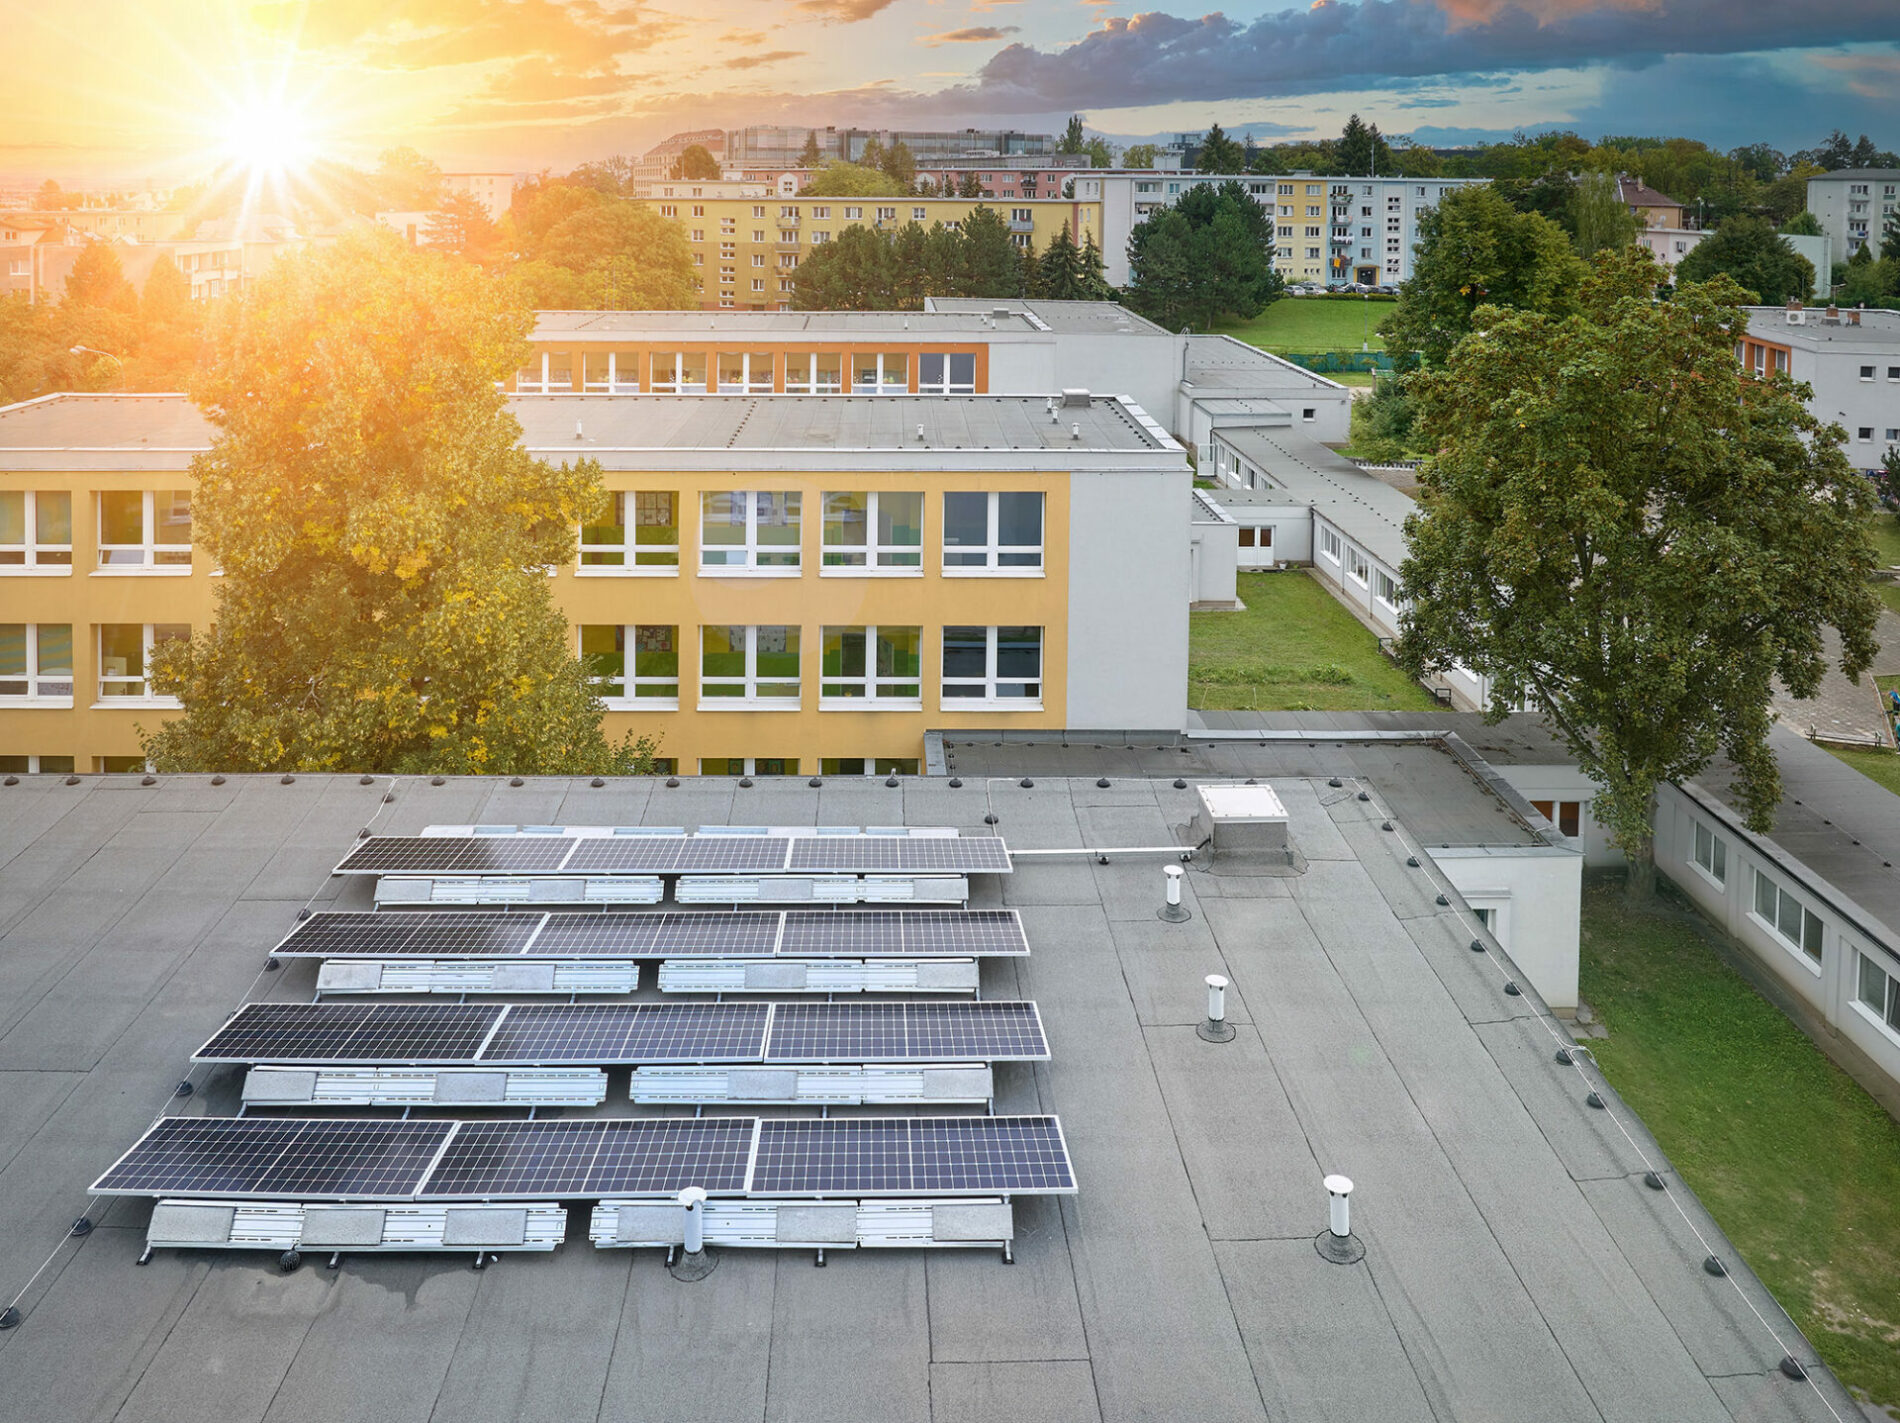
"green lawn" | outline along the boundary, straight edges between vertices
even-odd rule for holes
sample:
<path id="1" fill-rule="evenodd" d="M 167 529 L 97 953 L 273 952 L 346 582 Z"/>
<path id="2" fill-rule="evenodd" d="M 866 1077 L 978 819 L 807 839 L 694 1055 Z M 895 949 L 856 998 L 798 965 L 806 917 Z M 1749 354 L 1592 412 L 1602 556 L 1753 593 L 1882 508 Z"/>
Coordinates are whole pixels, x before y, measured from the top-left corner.
<path id="1" fill-rule="evenodd" d="M 1436 703 L 1380 652 L 1376 639 L 1311 576 L 1303 572 L 1238 574 L 1238 596 L 1247 608 L 1239 612 L 1198 612 L 1190 615 L 1189 705 L 1198 710 L 1431 710 Z"/>
<path id="2" fill-rule="evenodd" d="M 1636 915 L 1624 906 L 1620 882 L 1607 878 L 1587 885 L 1583 901 L 1581 989 L 1610 1034 L 1592 1045 L 1606 1077 L 1643 1118 L 1690 1186 L 1845 1383 L 1881 1404 L 1900 1405 L 1900 1125 L 1819 1051 L 1786 1017 L 1721 960 L 1688 914 Z"/>
<path id="3" fill-rule="evenodd" d="M 1816 742 L 1836 757 L 1895 794 L 1900 794 L 1900 754 L 1890 750 L 1852 749 Z"/>
<path id="4" fill-rule="evenodd" d="M 1883 510 L 1869 516 L 1868 526 L 1877 550 L 1878 562 L 1885 566 L 1900 566 L 1900 518 Z"/>
<path id="5" fill-rule="evenodd" d="M 1221 332 L 1272 352 L 1359 351 L 1364 340 L 1372 351 L 1383 351 L 1383 342 L 1376 329 L 1380 322 L 1393 311 L 1395 304 L 1389 301 L 1355 301 L 1338 299 L 1286 297 L 1272 303 L 1253 321 L 1216 328 Z"/>

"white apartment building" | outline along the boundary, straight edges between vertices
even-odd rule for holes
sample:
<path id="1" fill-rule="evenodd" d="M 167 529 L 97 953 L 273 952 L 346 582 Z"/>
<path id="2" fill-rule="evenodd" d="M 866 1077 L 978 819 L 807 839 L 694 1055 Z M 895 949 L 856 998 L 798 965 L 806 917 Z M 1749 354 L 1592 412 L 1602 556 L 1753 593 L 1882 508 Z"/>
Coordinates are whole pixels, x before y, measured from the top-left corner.
<path id="1" fill-rule="evenodd" d="M 513 172 L 455 172 L 443 174 L 444 189 L 449 194 L 470 196 L 480 203 L 490 220 L 498 222 L 510 209 L 516 178 Z"/>
<path id="2" fill-rule="evenodd" d="M 1809 178 L 1806 203 L 1828 238 L 1829 264 L 1848 262 L 1856 251 L 1871 242 L 1877 249 L 1885 232 L 1895 221 L 1896 203 L 1900 203 L 1900 169 L 1844 169 Z M 1828 282 L 1829 272 L 1816 272 L 1820 283 Z"/>
<path id="3" fill-rule="evenodd" d="M 1736 352 L 1745 369 L 1759 376 L 1782 371 L 1813 387 L 1809 410 L 1820 420 L 1841 425 L 1847 432 L 1846 454 L 1855 467 L 1870 471 L 1881 465 L 1888 448 L 1900 446 L 1900 311 L 1789 306 L 1748 308 L 1748 329 Z"/>
<path id="4" fill-rule="evenodd" d="M 1487 181 L 1480 179 L 1316 176 L 1305 172 L 1286 175 L 1220 175 L 1180 172 L 1100 170 L 1075 176 L 1075 200 L 1101 202 L 1107 280 L 1119 285 L 1128 282 L 1127 239 L 1134 226 L 1156 210 L 1171 205 L 1197 185 L 1237 182 L 1273 213 L 1275 221 L 1275 266 L 1289 282 L 1310 282 L 1325 285 L 1395 285 L 1410 277 L 1419 213 L 1434 207 L 1447 190 Z"/>

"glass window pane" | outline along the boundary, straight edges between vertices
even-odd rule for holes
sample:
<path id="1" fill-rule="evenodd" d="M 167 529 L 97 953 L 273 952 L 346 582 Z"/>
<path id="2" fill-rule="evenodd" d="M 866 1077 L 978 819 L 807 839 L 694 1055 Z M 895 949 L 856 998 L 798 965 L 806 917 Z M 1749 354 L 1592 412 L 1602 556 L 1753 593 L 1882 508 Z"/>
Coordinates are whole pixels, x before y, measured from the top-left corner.
<path id="1" fill-rule="evenodd" d="M 26 646 L 27 624 L 0 624 L 0 677 L 23 679 L 27 674 L 27 653 Z M 24 695 L 27 689 L 22 685 L 0 687 L 0 695 Z"/>
<path id="2" fill-rule="evenodd" d="M 796 567 L 799 561 L 798 547 L 801 539 L 801 493 L 797 491 L 757 493 L 756 539 L 760 549 L 757 562 L 763 567 Z"/>
<path id="3" fill-rule="evenodd" d="M 842 387 L 843 355 L 836 353 L 820 353 L 814 356 L 815 386 L 820 391 L 838 392 Z"/>
<path id="4" fill-rule="evenodd" d="M 997 632 L 997 678 L 1039 678 L 1041 673 L 1041 641 L 1042 629 L 1038 627 L 998 627 Z"/>
<path id="5" fill-rule="evenodd" d="M 677 353 L 653 353 L 650 358 L 651 384 L 669 386 L 677 380 Z"/>
<path id="6" fill-rule="evenodd" d="M 73 669 L 73 637 L 71 624 L 40 624 L 38 628 L 38 671 L 40 676 L 56 675 L 71 676 Z"/>
<path id="7" fill-rule="evenodd" d="M 0 545 L 23 545 L 26 541 L 25 495 L 23 491 L 0 491 Z"/>
<path id="8" fill-rule="evenodd" d="M 771 389 L 774 383 L 773 352 L 754 352 L 749 355 L 749 383 L 756 388 Z"/>
<path id="9" fill-rule="evenodd" d="M 1040 492 L 1002 492 L 998 497 L 999 546 L 1040 546 L 1042 542 L 1042 521 L 1043 497 Z"/>
<path id="10" fill-rule="evenodd" d="M 718 380 L 721 391 L 742 391 L 745 383 L 744 353 L 721 353 L 718 358 Z"/>
<path id="11" fill-rule="evenodd" d="M 854 389 L 875 388 L 878 382 L 878 358 L 876 353 L 857 353 L 854 358 L 852 380 Z"/>
<path id="12" fill-rule="evenodd" d="M 35 518 L 38 542 L 42 544 L 70 545 L 72 541 L 71 494 L 65 491 L 39 491 L 35 501 Z M 70 564 L 70 552 L 57 555 L 41 554 L 41 563 Z"/>
<path id="13" fill-rule="evenodd" d="M 863 679 L 866 668 L 866 633 L 863 627 L 826 627 L 823 632 L 822 663 L 823 676 L 830 679 L 846 678 Z M 863 695 L 861 686 L 854 692 L 836 692 L 829 695 Z"/>
<path id="14" fill-rule="evenodd" d="M 709 625 L 702 627 L 702 676 L 722 678 L 743 678 L 745 671 L 746 628 L 742 626 Z M 738 689 L 708 690 L 712 695 L 741 695 Z"/>
<path id="15" fill-rule="evenodd" d="M 888 491 L 878 494 L 878 541 L 881 546 L 921 547 L 923 495 L 919 492 L 904 493 Z"/>
<path id="16" fill-rule="evenodd" d="M 980 566 L 984 560 L 980 551 L 988 544 L 988 494 L 951 492 L 944 495 L 944 544 L 946 549 L 978 550 L 973 558 L 968 554 L 946 556 L 946 563 L 952 566 Z"/>
<path id="17" fill-rule="evenodd" d="M 826 493 L 823 497 L 823 541 L 826 548 L 824 561 L 827 566 L 863 566 L 865 559 L 864 550 L 868 536 L 869 496 L 863 492 Z"/>
<path id="18" fill-rule="evenodd" d="M 611 693 L 618 693 L 625 668 L 625 630 L 623 625 L 582 625 L 580 632 L 581 659 L 590 677 L 613 682 L 614 687 L 603 689 Z"/>
<path id="19" fill-rule="evenodd" d="M 143 493 L 138 491 L 102 491 L 100 495 L 100 544 L 105 545 L 141 545 L 143 541 Z"/>
<path id="20" fill-rule="evenodd" d="M 1876 1013 L 1884 1013 L 1887 1001 L 1888 977 L 1878 964 L 1866 954 L 1860 954 L 1859 959 L 1858 990 L 1856 995 L 1860 1001 L 1873 1008 Z"/>
<path id="21" fill-rule="evenodd" d="M 949 356 L 950 380 L 953 387 L 974 387 L 976 359 L 974 353 L 954 353 Z"/>
<path id="22" fill-rule="evenodd" d="M 919 358 L 919 388 L 939 386 L 944 383 L 945 359 L 944 353 L 920 353 Z"/>
<path id="23" fill-rule="evenodd" d="M 918 758 L 876 758 L 874 764 L 875 773 L 880 776 L 895 775 L 914 775 L 918 773 Z"/>
<path id="24" fill-rule="evenodd" d="M 602 351 L 589 351 L 583 354 L 583 380 L 586 387 L 592 388 L 604 386 L 610 381 L 610 353 Z"/>
<path id="25" fill-rule="evenodd" d="M 943 631 L 943 660 L 942 675 L 946 678 L 983 678 L 987 670 L 988 629 L 983 627 L 946 626 Z M 966 690 L 954 692 L 946 688 L 946 695 L 981 695 L 980 691 L 973 692 Z"/>
<path id="26" fill-rule="evenodd" d="M 821 773 L 826 776 L 861 775 L 865 774 L 866 766 L 864 758 L 821 758 Z"/>
<path id="27" fill-rule="evenodd" d="M 1777 927 L 1780 933 L 1792 943 L 1799 945 L 1801 941 L 1801 920 L 1802 906 L 1790 895 L 1784 892 L 1780 895 Z"/>
<path id="28" fill-rule="evenodd" d="M 760 695 L 795 695 L 799 668 L 799 628 L 783 626 L 761 626 L 756 629 L 756 645 L 757 677 L 760 684 Z M 768 678 L 794 684 L 790 692 L 765 690 Z"/>
<path id="29" fill-rule="evenodd" d="M 882 355 L 883 366 L 882 381 L 885 386 L 893 386 L 908 387 L 908 354 L 901 352 L 887 352 Z"/>
<path id="30" fill-rule="evenodd" d="M 677 626 L 642 625 L 635 629 L 635 673 L 643 677 L 677 677 L 678 669 Z"/>
<path id="31" fill-rule="evenodd" d="M 1805 953 L 1818 962 L 1822 957 L 1823 926 L 1820 917 L 1811 911 L 1803 910 L 1803 917 L 1801 943 Z"/>
<path id="32" fill-rule="evenodd" d="M 100 627 L 101 677 L 110 679 L 123 678 L 142 679 L 144 675 L 144 658 L 143 627 L 139 625 L 107 624 Z M 143 681 L 106 681 L 102 687 L 102 695 L 142 695 Z"/>
<path id="33" fill-rule="evenodd" d="M 1757 873 L 1755 880 L 1755 914 L 1771 924 L 1775 922 L 1777 895 L 1776 886 L 1764 875 Z"/>
<path id="34" fill-rule="evenodd" d="M 583 566 L 622 566 L 624 562 L 625 524 L 625 503 L 627 496 L 619 492 L 609 492 L 602 522 L 583 526 L 581 534 L 582 553 L 581 562 Z M 584 550 L 590 545 L 607 547 L 590 552 Z"/>

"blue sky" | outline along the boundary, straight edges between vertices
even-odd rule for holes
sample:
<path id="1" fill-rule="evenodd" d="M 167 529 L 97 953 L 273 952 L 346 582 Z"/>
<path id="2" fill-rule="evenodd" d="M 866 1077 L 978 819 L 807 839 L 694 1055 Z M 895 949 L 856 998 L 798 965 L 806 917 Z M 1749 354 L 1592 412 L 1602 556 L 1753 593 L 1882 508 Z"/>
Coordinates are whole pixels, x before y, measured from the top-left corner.
<path id="1" fill-rule="evenodd" d="M 585 0 L 71 0 L 59 7 L 10 6 L 9 43 L 0 50 L 0 170 L 149 170 L 199 158 L 250 95 L 268 91 L 303 115 L 328 151 L 354 158 L 406 141 L 450 164 L 537 169 L 644 147 L 678 129 L 751 123 L 1057 127 L 1071 110 L 1085 113 L 1092 129 L 1128 139 L 1221 123 L 1252 125 L 1261 136 L 1331 135 L 1356 110 L 1392 133 L 1471 135 L 1559 125 L 1587 133 L 1684 133 L 1724 147 L 1760 139 L 1787 150 L 1814 145 L 1836 126 L 1900 150 L 1900 0 L 1246 0 L 1215 12 L 1092 0 Z"/>

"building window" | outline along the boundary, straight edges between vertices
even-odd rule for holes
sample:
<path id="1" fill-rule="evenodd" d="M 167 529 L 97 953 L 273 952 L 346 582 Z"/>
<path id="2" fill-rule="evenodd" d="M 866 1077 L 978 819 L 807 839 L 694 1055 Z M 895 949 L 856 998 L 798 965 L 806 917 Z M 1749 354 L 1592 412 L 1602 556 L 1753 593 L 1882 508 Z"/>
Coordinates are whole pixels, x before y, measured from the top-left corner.
<path id="1" fill-rule="evenodd" d="M 63 756 L 20 754 L 0 755 L 0 773 L 19 774 L 70 774 L 76 769 L 73 756 Z"/>
<path id="2" fill-rule="evenodd" d="M 844 210 L 845 221 L 862 221 L 863 210 L 861 206 L 847 206 Z"/>
<path id="3" fill-rule="evenodd" d="M 755 268 L 762 268 L 767 266 L 765 253 L 753 253 L 751 256 L 751 265 Z"/>
<path id="4" fill-rule="evenodd" d="M 1873 438 L 1873 427 L 1857 427 L 1857 441 L 1864 443 L 1871 442 Z"/>
<path id="5" fill-rule="evenodd" d="M 921 572 L 922 513 L 923 499 L 921 492 L 850 492 L 825 493 L 823 500 L 821 567 L 828 569 L 875 569 Z"/>
<path id="6" fill-rule="evenodd" d="M 939 353 L 925 352 L 918 355 L 918 388 L 920 393 L 937 394 L 974 394 L 976 389 L 976 358 L 974 353 Z"/>
<path id="7" fill-rule="evenodd" d="M 73 693 L 73 644 L 71 624 L 0 624 L 0 701 L 29 700 L 55 700 L 69 707 Z"/>
<path id="8" fill-rule="evenodd" d="M 650 709 L 677 706 L 679 682 L 678 626 L 642 625 L 581 625 L 580 630 L 581 660 L 603 698 L 613 701 L 635 701 Z M 631 667 L 627 653 L 632 648 Z"/>
<path id="9" fill-rule="evenodd" d="M 1363 587 L 1368 581 L 1369 566 L 1365 558 L 1356 547 L 1348 546 L 1346 553 L 1346 570 L 1349 577 Z"/>
<path id="10" fill-rule="evenodd" d="M 835 353 L 790 353 L 785 356 L 785 393 L 808 394 L 835 394 L 842 390 L 842 357 Z M 788 290 L 790 283 L 782 283 Z"/>
<path id="11" fill-rule="evenodd" d="M 706 570 L 797 570 L 800 566 L 802 494 L 798 491 L 733 491 L 701 493 L 701 569 Z"/>
<path id="12" fill-rule="evenodd" d="M 1882 964 L 1869 955 L 1860 953 L 1855 1002 L 1885 1028 L 1892 1032 L 1900 1033 L 1900 979 L 1888 973 Z"/>
<path id="13" fill-rule="evenodd" d="M 0 491 L 0 572 L 31 569 L 70 573 L 72 558 L 72 497 L 68 491 Z"/>
<path id="14" fill-rule="evenodd" d="M 825 776 L 864 776 L 917 775 L 919 768 L 918 758 L 860 758 L 821 758 L 821 773 Z"/>
<path id="15" fill-rule="evenodd" d="M 162 643 L 189 638 L 189 626 L 180 624 L 103 624 L 98 626 L 99 699 L 156 699 L 149 682 L 155 652 Z"/>
<path id="16" fill-rule="evenodd" d="M 887 353 L 859 352 L 854 354 L 852 365 L 852 390 L 854 394 L 900 394 L 908 392 L 909 354 L 901 352 Z"/>
<path id="17" fill-rule="evenodd" d="M 671 394 L 706 394 L 706 361 L 703 352 L 653 352 L 650 357 L 650 369 L 649 392 Z"/>
<path id="18" fill-rule="evenodd" d="M 1041 702 L 1042 627 L 1015 627 L 948 626 L 943 629 L 942 698 L 945 704 L 961 701 L 1004 702 Z"/>
<path id="19" fill-rule="evenodd" d="M 821 664 L 821 708 L 827 700 L 869 701 L 919 706 L 921 698 L 921 627 L 824 627 Z"/>
<path id="20" fill-rule="evenodd" d="M 678 494 L 670 491 L 616 491 L 608 493 L 610 522 L 582 527 L 579 560 L 582 569 L 645 569 L 655 572 L 676 573 L 679 563 Z"/>
<path id="21" fill-rule="evenodd" d="M 1043 494 L 1038 491 L 994 491 L 990 492 L 947 492 L 944 496 L 944 568 L 947 573 L 959 570 L 982 571 L 1039 570 L 1043 565 Z"/>
<path id="22" fill-rule="evenodd" d="M 814 205 L 810 215 L 816 220 L 829 220 L 831 213 L 830 205 Z"/>
<path id="23" fill-rule="evenodd" d="M 700 695 L 702 701 L 743 702 L 757 705 L 774 704 L 767 709 L 796 709 L 800 696 L 800 628 L 793 626 L 745 626 L 707 625 L 700 628 L 702 649 Z"/>
<path id="24" fill-rule="evenodd" d="M 191 561 L 191 531 L 190 492 L 185 490 L 101 491 L 98 496 L 99 520 L 99 567 L 121 569 L 174 568 L 188 573 Z"/>
<path id="25" fill-rule="evenodd" d="M 772 352 L 747 352 L 743 353 L 721 353 L 718 358 L 718 394 L 771 394 L 774 388 L 774 357 Z M 754 289 L 763 290 L 763 283 L 758 283 Z"/>
<path id="26" fill-rule="evenodd" d="M 1322 528 L 1320 532 L 1320 547 L 1322 555 L 1336 564 L 1340 562 L 1342 545 L 1339 533 L 1329 528 Z"/>
<path id="27" fill-rule="evenodd" d="M 1241 526 L 1238 530 L 1238 546 L 1242 548 L 1256 548 L 1269 551 L 1273 545 L 1273 526 Z"/>
<path id="28" fill-rule="evenodd" d="M 1719 884 L 1726 881 L 1726 843 L 1709 828 L 1698 822 L 1694 826 L 1693 860 L 1709 877 Z"/>
<path id="29" fill-rule="evenodd" d="M 639 355 L 633 351 L 603 351 L 583 353 L 583 389 L 590 392 L 632 393 L 639 390 Z"/>
<path id="30" fill-rule="evenodd" d="M 1531 805 L 1565 836 L 1576 837 L 1580 830 L 1582 802 L 1577 801 L 1532 800 Z"/>
<path id="31" fill-rule="evenodd" d="M 740 776 L 795 776 L 800 774 L 800 760 L 796 758 L 768 757 L 726 757 L 722 758 L 699 758 L 699 775 Z"/>
<path id="32" fill-rule="evenodd" d="M 895 221 L 896 208 L 892 207 L 877 207 L 876 212 L 876 221 L 880 222 L 889 221 Z"/>
<path id="33" fill-rule="evenodd" d="M 1876 374 L 1876 366 L 1871 364 L 1859 366 L 1859 380 L 1863 382 L 1873 382 Z"/>
<path id="34" fill-rule="evenodd" d="M 1373 577 L 1373 585 L 1376 598 L 1389 608 L 1395 608 L 1398 600 L 1398 583 L 1382 569 L 1375 569 Z"/>
<path id="35" fill-rule="evenodd" d="M 1822 961 L 1823 926 L 1820 917 L 1765 874 L 1756 871 L 1753 915 L 1792 948 L 1800 951 L 1817 969 Z"/>
<path id="36" fill-rule="evenodd" d="M 927 209 L 918 205 L 912 209 L 913 220 L 919 222 L 927 220 L 928 214 Z"/>

